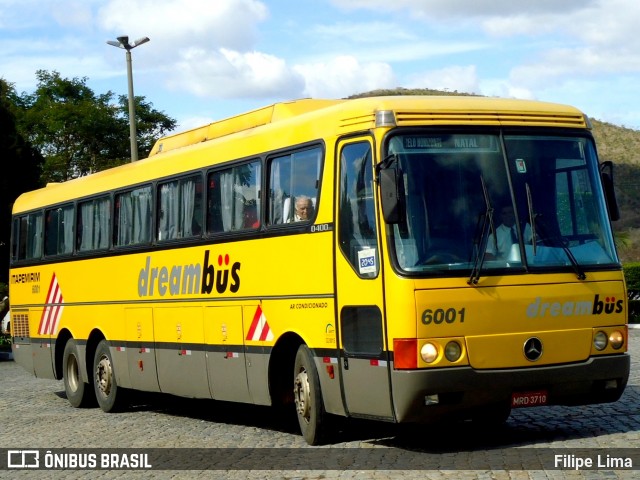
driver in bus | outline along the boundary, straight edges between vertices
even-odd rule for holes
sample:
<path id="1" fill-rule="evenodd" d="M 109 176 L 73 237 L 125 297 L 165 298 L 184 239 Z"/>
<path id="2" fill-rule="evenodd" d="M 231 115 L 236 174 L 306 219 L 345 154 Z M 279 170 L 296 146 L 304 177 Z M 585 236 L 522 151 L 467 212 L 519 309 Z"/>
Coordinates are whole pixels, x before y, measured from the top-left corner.
<path id="1" fill-rule="evenodd" d="M 490 233 L 486 250 L 487 259 L 507 260 L 513 244 L 518 244 L 518 232 L 516 227 L 515 216 L 513 206 L 509 204 L 502 207 L 499 212 L 501 223 L 495 230 L 496 237 Z M 531 243 L 532 237 L 531 226 L 527 223 L 523 231 L 525 243 Z"/>

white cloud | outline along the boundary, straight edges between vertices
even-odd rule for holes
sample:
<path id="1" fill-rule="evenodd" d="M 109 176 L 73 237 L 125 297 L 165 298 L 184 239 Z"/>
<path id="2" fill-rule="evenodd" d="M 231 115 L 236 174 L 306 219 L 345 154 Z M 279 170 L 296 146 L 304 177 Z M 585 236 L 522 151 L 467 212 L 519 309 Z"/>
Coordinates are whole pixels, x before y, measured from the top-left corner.
<path id="1" fill-rule="evenodd" d="M 92 9 L 92 5 L 88 2 L 84 1 L 73 0 L 71 1 L 57 4 L 57 8 L 52 8 L 51 13 L 53 17 L 59 25 L 65 28 L 78 28 L 88 30 L 92 29 L 94 20 Z"/>
<path id="2" fill-rule="evenodd" d="M 397 86 L 396 79 L 392 69 L 388 64 L 380 62 L 372 62 L 362 63 L 353 56 L 344 55 L 336 57 L 325 62 L 312 63 L 296 65 L 293 69 L 305 78 L 305 95 L 316 98 L 341 98 L 353 94 L 381 88 L 392 88 Z"/>
<path id="3" fill-rule="evenodd" d="M 225 48 L 243 50 L 251 48 L 256 38 L 258 24 L 267 18 L 267 8 L 262 2 L 255 0 L 217 0 L 213 2 L 209 0 L 139 0 L 135 2 L 128 0 L 111 0 L 99 12 L 102 28 L 120 35 L 127 34 L 132 38 L 147 36 L 160 46 L 156 48 L 166 59 L 175 58 L 183 49 L 197 47 L 212 49 Z"/>
<path id="4" fill-rule="evenodd" d="M 410 76 L 412 77 L 408 79 L 407 88 L 428 88 L 449 91 L 456 91 L 470 93 L 480 93 L 480 89 L 479 80 L 476 67 L 472 65 L 468 66 L 454 66 Z"/>
<path id="5" fill-rule="evenodd" d="M 399 25 L 388 22 L 377 21 L 369 22 L 364 21 L 358 22 L 350 22 L 341 20 L 332 24 L 321 24 L 312 28 L 312 34 L 316 37 L 321 37 L 323 41 L 345 41 L 368 45 L 373 44 L 385 44 L 390 42 L 403 41 L 416 41 L 416 36 L 404 29 Z"/>
<path id="6" fill-rule="evenodd" d="M 338 8 L 347 10 L 362 9 L 377 11 L 409 11 L 413 16 L 417 15 L 437 21 L 449 18 L 472 17 L 507 16 L 518 14 L 535 14 L 543 12 L 554 11 L 564 14 L 591 4 L 596 4 L 599 0 L 564 0 L 560 2 L 556 0 L 472 0 L 395 0 L 391 2 L 387 0 L 331 0 L 332 4 Z"/>
<path id="7" fill-rule="evenodd" d="M 485 79 L 479 80 L 479 92 L 481 95 L 488 96 L 532 100 L 536 99 L 534 93 L 528 88 L 512 84 L 509 80 L 501 79 Z"/>
<path id="8" fill-rule="evenodd" d="M 532 60 L 526 63 L 513 68 L 510 75 L 510 81 L 533 88 L 539 88 L 552 82 L 556 79 L 569 78 L 573 76 L 589 77 L 593 78 L 602 77 L 610 73 L 640 72 L 640 58 L 636 55 L 630 57 L 614 55 L 610 53 L 589 48 L 577 48 L 575 49 L 557 49 L 544 52 L 541 57 Z"/>
<path id="9" fill-rule="evenodd" d="M 169 83 L 174 89 L 184 89 L 202 97 L 232 98 L 237 97 L 274 97 L 287 96 L 287 92 L 303 92 L 303 79 L 286 66 L 286 62 L 274 56 L 255 51 L 243 53 L 223 48 L 213 52 L 197 48 L 191 48 L 183 51 L 183 58 L 166 73 L 170 76 Z"/>

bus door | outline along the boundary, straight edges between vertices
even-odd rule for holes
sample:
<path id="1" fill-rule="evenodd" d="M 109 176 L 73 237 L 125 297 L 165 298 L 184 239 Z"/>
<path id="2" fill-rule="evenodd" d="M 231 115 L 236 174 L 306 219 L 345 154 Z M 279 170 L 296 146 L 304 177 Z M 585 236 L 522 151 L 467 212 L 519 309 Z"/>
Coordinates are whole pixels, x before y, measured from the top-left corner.
<path id="1" fill-rule="evenodd" d="M 140 390 L 157 392 L 159 389 L 155 352 L 155 343 L 153 325 L 153 310 L 149 307 L 142 308 L 125 308 L 125 323 L 126 333 L 125 338 L 130 339 L 134 339 L 127 350 L 128 368 L 131 385 L 135 388 Z"/>
<path id="2" fill-rule="evenodd" d="M 339 163 L 337 197 L 338 210 L 337 217 L 336 253 L 337 319 L 338 325 L 336 339 L 345 407 L 349 415 L 364 415 L 385 418 L 393 417 L 390 390 L 388 349 L 386 345 L 382 279 L 380 265 L 380 256 L 375 210 L 372 151 L 374 147 L 370 138 L 348 140 L 339 145 L 338 155 Z"/>
<path id="3" fill-rule="evenodd" d="M 203 346 L 204 334 L 204 323 L 202 307 L 162 307 L 154 309 L 154 333 L 157 345 L 162 346 L 156 349 L 158 380 L 161 392 L 196 398 L 206 398 L 210 397 L 207 374 L 206 361 L 206 353 Z"/>
<path id="4" fill-rule="evenodd" d="M 207 366 L 209 385 L 211 397 L 217 400 L 241 402 L 251 402 L 247 380 L 246 358 L 244 343 L 243 315 L 241 306 L 216 306 L 205 308 L 205 342 L 207 346 Z"/>

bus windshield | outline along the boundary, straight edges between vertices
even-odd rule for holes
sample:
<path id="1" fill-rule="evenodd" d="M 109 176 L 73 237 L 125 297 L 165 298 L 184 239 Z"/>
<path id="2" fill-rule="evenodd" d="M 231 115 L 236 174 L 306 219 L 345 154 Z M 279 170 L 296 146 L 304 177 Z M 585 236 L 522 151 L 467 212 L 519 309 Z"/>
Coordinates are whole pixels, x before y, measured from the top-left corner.
<path id="1" fill-rule="evenodd" d="M 483 274 L 501 274 L 505 271 L 574 270 L 582 279 L 584 270 L 618 263 L 607 215 L 605 200 L 599 189 L 598 164 L 592 140 L 585 136 L 515 133 L 454 133 L 412 130 L 388 138 L 384 154 L 395 158 L 403 177 L 404 205 L 402 218 L 392 229 L 397 265 L 405 273 L 426 274 L 450 274 L 455 270 L 461 275 L 480 269 Z"/>

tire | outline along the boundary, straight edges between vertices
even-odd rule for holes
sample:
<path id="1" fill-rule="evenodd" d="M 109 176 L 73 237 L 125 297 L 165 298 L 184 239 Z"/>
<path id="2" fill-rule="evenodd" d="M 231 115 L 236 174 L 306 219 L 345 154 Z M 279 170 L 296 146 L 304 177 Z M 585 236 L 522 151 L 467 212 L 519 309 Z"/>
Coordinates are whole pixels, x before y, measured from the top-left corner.
<path id="1" fill-rule="evenodd" d="M 109 346 L 106 340 L 101 340 L 97 347 L 94 358 L 93 369 L 93 381 L 96 399 L 101 409 L 106 413 L 119 411 L 124 407 L 125 396 L 126 392 L 117 385 L 112 357 L 110 351 Z"/>
<path id="2" fill-rule="evenodd" d="M 76 340 L 70 339 L 66 343 L 63 355 L 63 375 L 65 391 L 68 400 L 73 407 L 80 408 L 91 406 L 95 404 L 95 396 L 90 384 L 83 382 L 80 372 L 80 367 L 81 363 Z"/>
<path id="3" fill-rule="evenodd" d="M 318 374 L 309 348 L 305 345 L 301 345 L 296 354 L 293 380 L 294 400 L 298 421 L 302 435 L 309 445 L 318 445 L 324 440 L 327 420 L 323 404 Z"/>

